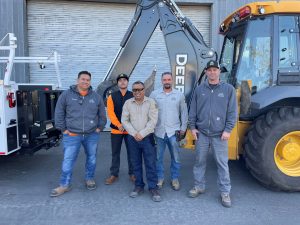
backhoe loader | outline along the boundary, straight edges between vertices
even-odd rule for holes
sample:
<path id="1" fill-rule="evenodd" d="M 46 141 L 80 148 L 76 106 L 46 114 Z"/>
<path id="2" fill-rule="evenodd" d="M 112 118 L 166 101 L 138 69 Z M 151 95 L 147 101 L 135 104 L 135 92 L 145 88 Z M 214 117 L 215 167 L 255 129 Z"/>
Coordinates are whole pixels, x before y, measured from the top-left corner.
<path id="1" fill-rule="evenodd" d="M 300 191 L 300 49 L 300 1 L 287 1 L 281 2 L 271 1 L 250 3 L 235 11 L 225 19 L 220 26 L 220 34 L 224 35 L 224 41 L 219 61 L 221 66 L 221 76 L 223 80 L 231 84 L 236 88 L 239 105 L 239 120 L 232 133 L 229 143 L 229 156 L 230 160 L 236 160 L 243 156 L 252 175 L 265 186 L 273 190 L 294 191 Z M 134 17 L 121 43 L 121 47 L 104 80 L 98 87 L 98 93 L 105 97 L 116 88 L 116 76 L 121 73 L 131 74 L 158 23 L 163 33 L 174 78 L 174 88 L 183 92 L 189 106 L 195 87 L 205 79 L 205 65 L 209 60 L 218 58 L 216 52 L 205 44 L 202 36 L 189 19 L 185 17 L 173 0 L 139 0 L 137 6 Z M 183 147 L 193 149 L 194 141 L 190 132 L 188 130 Z"/>

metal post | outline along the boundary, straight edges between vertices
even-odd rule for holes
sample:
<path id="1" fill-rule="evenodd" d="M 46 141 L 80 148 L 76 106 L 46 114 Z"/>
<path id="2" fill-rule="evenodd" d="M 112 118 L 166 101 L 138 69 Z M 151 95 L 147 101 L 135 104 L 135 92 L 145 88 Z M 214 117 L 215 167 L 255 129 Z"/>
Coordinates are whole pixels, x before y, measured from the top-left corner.
<path id="1" fill-rule="evenodd" d="M 57 76 L 58 85 L 57 87 L 59 90 L 62 86 L 60 73 L 58 63 L 58 61 L 60 61 L 58 53 L 55 51 L 54 52 L 54 63 Z"/>

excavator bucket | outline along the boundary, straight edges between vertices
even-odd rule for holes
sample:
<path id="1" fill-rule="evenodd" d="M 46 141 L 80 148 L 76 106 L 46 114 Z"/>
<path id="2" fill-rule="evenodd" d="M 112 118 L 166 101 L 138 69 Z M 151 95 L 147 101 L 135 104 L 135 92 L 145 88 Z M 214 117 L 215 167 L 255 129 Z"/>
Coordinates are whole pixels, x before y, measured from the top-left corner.
<path id="1" fill-rule="evenodd" d="M 156 74 L 156 69 L 154 69 L 151 74 L 145 81 L 144 83 L 145 87 L 145 96 L 149 97 L 151 93 L 154 89 L 155 78 Z"/>

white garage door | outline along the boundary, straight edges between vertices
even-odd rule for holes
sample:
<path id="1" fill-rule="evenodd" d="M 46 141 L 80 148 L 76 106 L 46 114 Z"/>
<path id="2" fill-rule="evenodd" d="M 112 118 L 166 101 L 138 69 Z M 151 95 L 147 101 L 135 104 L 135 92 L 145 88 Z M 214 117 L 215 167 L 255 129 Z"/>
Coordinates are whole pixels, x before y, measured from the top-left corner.
<path id="1" fill-rule="evenodd" d="M 134 13 L 135 8 L 135 4 L 121 4 L 71 1 L 55 1 L 27 0 L 28 35 L 29 53 L 32 56 L 38 56 L 50 54 L 54 50 L 58 51 L 61 56 L 60 68 L 62 79 L 63 88 L 66 88 L 75 82 L 77 73 L 82 70 L 89 70 L 92 74 L 92 84 L 94 88 L 102 81 L 119 48 L 119 44 L 129 25 Z M 170 70 L 169 60 L 161 31 L 157 28 L 150 41 L 133 73 L 131 81 L 140 80 L 144 81 L 151 73 L 154 66 L 157 66 L 158 74 Z M 186 16 L 190 18 L 203 35 L 206 42 L 209 44 L 210 38 L 210 7 L 206 6 L 182 6 L 180 7 Z M 50 65 L 45 69 L 41 71 L 37 65 L 30 65 L 30 82 L 51 83 L 55 82 L 55 73 L 54 66 Z M 159 86 L 159 75 L 157 75 L 157 86 Z"/>

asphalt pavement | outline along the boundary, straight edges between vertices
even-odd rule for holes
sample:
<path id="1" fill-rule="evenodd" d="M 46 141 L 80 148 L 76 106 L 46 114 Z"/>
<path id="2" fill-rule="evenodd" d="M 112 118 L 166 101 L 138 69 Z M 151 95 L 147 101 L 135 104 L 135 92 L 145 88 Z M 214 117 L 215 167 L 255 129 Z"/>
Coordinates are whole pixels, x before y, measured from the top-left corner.
<path id="1" fill-rule="evenodd" d="M 210 155 L 206 174 L 207 180 L 207 188 L 206 193 L 194 199 L 187 198 L 187 192 L 193 185 L 193 177 L 192 170 L 194 162 L 194 152 L 187 150 L 182 150 L 181 157 L 182 164 L 181 175 L 181 188 L 178 192 L 171 189 L 168 178 L 170 161 L 168 151 L 165 158 L 166 182 L 161 192 L 163 201 L 158 203 L 151 200 L 150 195 L 147 191 L 142 195 L 134 199 L 128 196 L 129 192 L 133 189 L 133 185 L 129 180 L 127 172 L 126 151 L 122 151 L 121 167 L 118 181 L 110 186 L 104 184 L 104 180 L 108 177 L 111 158 L 110 133 L 102 133 L 97 158 L 96 181 L 98 186 L 96 190 L 90 191 L 86 190 L 84 182 L 84 171 L 85 157 L 83 151 L 79 156 L 74 169 L 72 187 L 72 191 L 56 198 L 49 197 L 50 190 L 58 185 L 63 154 L 61 148 L 53 148 L 47 151 L 41 150 L 32 156 L 26 155 L 19 155 L 0 158 L 0 225 L 88 225 L 98 224 L 103 225 L 168 225 L 219 224 L 224 225 L 228 224 L 235 225 L 300 225 L 300 193 L 273 192 L 260 185 L 249 173 L 245 167 L 243 161 L 231 161 L 230 166 L 232 185 L 232 208 L 224 208 L 221 204 L 216 182 L 216 167 L 212 155 Z"/>

